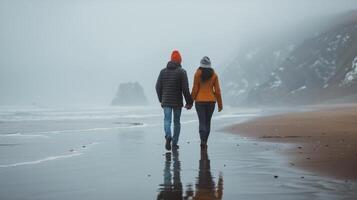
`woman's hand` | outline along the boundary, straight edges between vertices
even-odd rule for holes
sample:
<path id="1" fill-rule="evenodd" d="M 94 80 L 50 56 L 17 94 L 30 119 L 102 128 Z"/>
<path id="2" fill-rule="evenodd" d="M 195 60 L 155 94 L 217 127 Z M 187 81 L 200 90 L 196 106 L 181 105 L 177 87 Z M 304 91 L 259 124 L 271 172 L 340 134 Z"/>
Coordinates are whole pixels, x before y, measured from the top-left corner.
<path id="1" fill-rule="evenodd" d="M 218 112 L 221 112 L 223 109 L 223 107 L 218 107 Z"/>

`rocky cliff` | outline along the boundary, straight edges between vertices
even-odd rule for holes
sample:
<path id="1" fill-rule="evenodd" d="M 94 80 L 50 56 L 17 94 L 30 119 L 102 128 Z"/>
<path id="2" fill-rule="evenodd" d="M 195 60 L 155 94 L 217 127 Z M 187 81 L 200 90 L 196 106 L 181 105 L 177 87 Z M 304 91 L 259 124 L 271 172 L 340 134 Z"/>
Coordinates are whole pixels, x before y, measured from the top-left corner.
<path id="1" fill-rule="evenodd" d="M 353 15 L 355 20 L 348 20 L 344 23 L 340 24 L 325 32 L 306 40 L 290 53 L 286 60 L 277 68 L 273 70 L 269 77 L 269 80 L 262 84 L 251 89 L 244 103 L 249 104 L 280 105 L 278 104 L 314 104 L 346 96 L 353 95 L 357 93 L 357 35 L 357 15 Z"/>
<path id="2" fill-rule="evenodd" d="M 305 39 L 298 38 L 293 36 L 289 37 L 284 36 L 279 42 L 272 42 L 265 46 L 259 45 L 256 47 L 244 50 L 225 71 L 224 75 L 224 88 L 228 102 L 233 105 L 271 105 L 294 104 L 311 104 L 352 95 L 357 94 L 357 12 L 351 12 L 328 20 L 328 26 L 324 26 L 323 31 L 304 32 Z"/>

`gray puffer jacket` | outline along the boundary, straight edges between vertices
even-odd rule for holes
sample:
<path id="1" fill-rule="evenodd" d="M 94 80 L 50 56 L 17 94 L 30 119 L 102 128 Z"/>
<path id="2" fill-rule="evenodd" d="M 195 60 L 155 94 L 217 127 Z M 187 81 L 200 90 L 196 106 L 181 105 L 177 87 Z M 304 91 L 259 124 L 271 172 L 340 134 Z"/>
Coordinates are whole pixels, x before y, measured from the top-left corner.
<path id="1" fill-rule="evenodd" d="M 156 91 L 160 102 L 162 107 L 183 107 L 183 95 L 185 98 L 185 100 L 188 105 L 193 105 L 193 100 L 190 94 L 188 80 L 186 71 L 180 66 L 182 65 L 169 61 L 166 68 L 162 69 L 157 80 L 156 87 Z"/>

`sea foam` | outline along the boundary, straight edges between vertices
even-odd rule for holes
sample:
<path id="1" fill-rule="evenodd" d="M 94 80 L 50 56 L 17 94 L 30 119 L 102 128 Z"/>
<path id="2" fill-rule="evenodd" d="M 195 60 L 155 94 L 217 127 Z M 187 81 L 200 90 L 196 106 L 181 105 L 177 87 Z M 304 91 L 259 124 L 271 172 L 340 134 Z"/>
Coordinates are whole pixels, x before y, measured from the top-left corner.
<path id="1" fill-rule="evenodd" d="M 52 156 L 37 160 L 31 161 L 21 162 L 10 164 L 0 165 L 0 168 L 16 167 L 20 166 L 29 165 L 39 164 L 44 162 L 56 160 L 61 159 L 69 158 L 82 155 L 84 153 L 78 152 L 76 153 L 74 153 L 66 155 Z"/>

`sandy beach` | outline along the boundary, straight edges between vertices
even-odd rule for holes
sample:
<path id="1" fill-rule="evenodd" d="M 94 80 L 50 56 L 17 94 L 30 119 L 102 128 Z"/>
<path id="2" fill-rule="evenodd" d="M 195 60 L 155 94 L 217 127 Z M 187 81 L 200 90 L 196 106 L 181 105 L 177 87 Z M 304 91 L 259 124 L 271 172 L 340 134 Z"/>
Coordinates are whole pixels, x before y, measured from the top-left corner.
<path id="1" fill-rule="evenodd" d="M 281 111 L 264 111 L 257 109 L 230 108 L 223 112 L 214 114 L 211 133 L 208 145 L 208 152 L 200 152 L 197 117 L 195 112 L 183 110 L 181 122 L 182 126 L 179 144 L 181 148 L 176 152 L 167 152 L 164 148 L 163 123 L 162 111 L 160 107 L 148 108 L 134 108 L 68 109 L 27 109 L 17 108 L 1 109 L 0 117 L 0 199 L 5 200 L 30 199 L 28 200 L 96 199 L 144 199 L 223 199 L 227 200 L 246 199 L 284 200 L 288 199 L 297 200 L 319 199 L 324 200 L 354 200 L 357 195 L 357 183 L 320 175 L 288 163 L 293 161 L 299 166 L 298 160 L 291 160 L 296 148 L 289 150 L 290 146 L 280 142 L 283 139 L 255 139 L 236 134 L 227 133 L 220 130 L 234 124 L 273 114 Z M 309 149 L 305 144 L 300 151 L 305 152 Z M 312 163 L 317 158 L 310 153 Z M 292 144 L 297 147 L 303 143 Z"/>
<path id="2" fill-rule="evenodd" d="M 348 181 L 349 179 L 357 180 L 357 105 L 337 105 L 333 106 L 322 107 L 317 110 L 304 112 L 289 113 L 257 118 L 240 124 L 229 127 L 228 131 L 257 139 L 263 141 L 289 143 L 293 144 L 292 148 L 286 149 L 283 153 L 291 158 L 290 165 L 309 170 L 320 175 L 329 176 Z"/>

